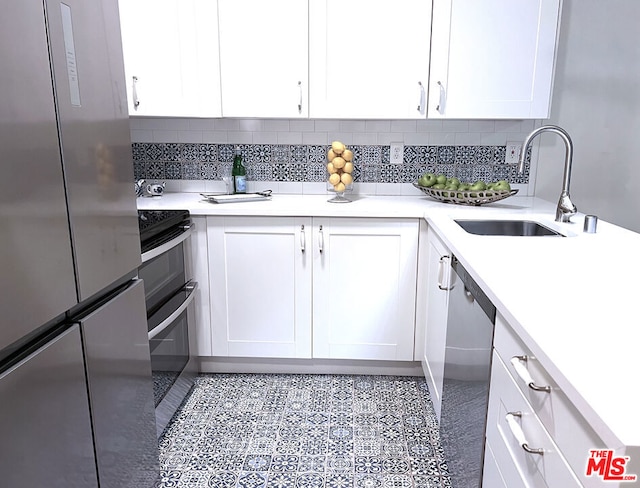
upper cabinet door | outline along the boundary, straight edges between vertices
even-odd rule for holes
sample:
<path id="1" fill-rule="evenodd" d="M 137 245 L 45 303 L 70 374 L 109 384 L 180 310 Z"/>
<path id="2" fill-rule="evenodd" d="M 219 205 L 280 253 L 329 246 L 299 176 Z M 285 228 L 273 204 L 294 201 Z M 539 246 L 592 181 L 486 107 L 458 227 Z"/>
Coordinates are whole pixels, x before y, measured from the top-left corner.
<path id="1" fill-rule="evenodd" d="M 125 66 L 128 101 L 130 115 L 154 116 L 217 117 L 221 116 L 217 17 L 216 2 L 208 0 L 120 0 L 119 4 Z"/>
<path id="2" fill-rule="evenodd" d="M 222 94 L 222 115 L 226 117 L 280 117 L 295 118 L 308 116 L 308 0 L 218 0 L 220 43 L 220 59 Z"/>
<path id="3" fill-rule="evenodd" d="M 549 115 L 560 7 L 561 0 L 439 0 L 434 3 L 428 117 L 433 118 L 547 118 Z"/>
<path id="4" fill-rule="evenodd" d="M 430 27 L 431 23 L 431 2 L 422 0 L 400 0 L 372 3 L 365 0 L 310 0 L 310 117 L 322 118 L 424 118 L 426 114 L 426 92 L 429 75 Z"/>

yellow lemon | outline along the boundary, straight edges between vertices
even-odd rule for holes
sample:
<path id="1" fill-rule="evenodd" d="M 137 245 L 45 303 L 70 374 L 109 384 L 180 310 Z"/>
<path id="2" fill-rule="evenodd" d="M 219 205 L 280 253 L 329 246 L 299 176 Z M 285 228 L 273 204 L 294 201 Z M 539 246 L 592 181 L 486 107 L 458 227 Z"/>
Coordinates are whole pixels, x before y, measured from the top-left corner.
<path id="1" fill-rule="evenodd" d="M 353 153 L 351 150 L 347 149 L 345 149 L 341 155 L 342 158 L 346 160 L 344 161 L 352 161 L 353 157 Z"/>
<path id="2" fill-rule="evenodd" d="M 340 177 L 340 179 L 342 183 L 347 186 L 351 184 L 353 182 L 353 178 L 351 175 L 351 174 L 344 172 Z"/>
<path id="3" fill-rule="evenodd" d="M 334 166 L 334 164 L 330 162 L 330 163 L 327 164 L 327 169 L 330 175 L 336 173 L 337 170 L 336 169 Z"/>
<path id="4" fill-rule="evenodd" d="M 346 188 L 344 184 L 345 183 L 340 182 L 336 185 L 334 185 L 334 188 L 336 192 L 340 193 L 344 192 Z"/>
<path id="5" fill-rule="evenodd" d="M 338 141 L 333 141 L 331 147 L 335 154 L 340 155 L 345 150 L 345 146 L 342 142 Z"/>
<path id="6" fill-rule="evenodd" d="M 346 162 L 343 168 L 343 172 L 351 174 L 353 171 L 353 163 L 351 162 Z"/>
<path id="7" fill-rule="evenodd" d="M 340 169 L 344 167 L 346 163 L 346 162 L 342 157 L 338 156 L 332 160 L 333 165 L 336 169 Z"/>
<path id="8" fill-rule="evenodd" d="M 330 183 L 335 186 L 336 185 L 341 181 L 341 177 L 338 173 L 334 173 L 330 175 L 329 180 Z"/>

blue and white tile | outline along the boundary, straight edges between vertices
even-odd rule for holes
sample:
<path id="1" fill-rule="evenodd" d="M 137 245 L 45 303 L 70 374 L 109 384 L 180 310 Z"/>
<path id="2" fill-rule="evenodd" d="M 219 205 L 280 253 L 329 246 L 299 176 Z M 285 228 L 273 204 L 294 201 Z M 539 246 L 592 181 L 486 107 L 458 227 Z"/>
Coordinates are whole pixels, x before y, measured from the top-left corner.
<path id="1" fill-rule="evenodd" d="M 439 445 L 437 426 L 424 379 L 374 377 L 294 375 L 201 375 L 191 394 L 160 439 L 160 458 L 164 476 L 157 486 L 182 488 L 205 486 L 263 487 L 416 486 L 446 486 L 446 468 Z M 410 409 L 407 403 L 420 406 L 422 410 Z M 315 403 L 324 407 L 319 410 L 312 408 Z M 263 401 L 263 409 L 258 411 L 259 401 Z M 278 410 L 268 411 L 269 403 Z"/>

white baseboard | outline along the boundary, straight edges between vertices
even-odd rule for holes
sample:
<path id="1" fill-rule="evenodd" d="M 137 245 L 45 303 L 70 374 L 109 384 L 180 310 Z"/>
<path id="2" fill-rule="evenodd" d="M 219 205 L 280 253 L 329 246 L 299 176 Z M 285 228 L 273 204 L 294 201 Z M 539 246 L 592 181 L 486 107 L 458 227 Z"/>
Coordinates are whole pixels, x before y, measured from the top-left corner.
<path id="1" fill-rule="evenodd" d="M 422 376 L 424 375 L 420 362 L 408 361 L 380 361 L 358 360 L 284 359 L 256 358 L 200 357 L 200 372 L 207 373 L 268 373 L 275 374 L 279 373 L 288 374 L 350 374 L 373 375 Z"/>

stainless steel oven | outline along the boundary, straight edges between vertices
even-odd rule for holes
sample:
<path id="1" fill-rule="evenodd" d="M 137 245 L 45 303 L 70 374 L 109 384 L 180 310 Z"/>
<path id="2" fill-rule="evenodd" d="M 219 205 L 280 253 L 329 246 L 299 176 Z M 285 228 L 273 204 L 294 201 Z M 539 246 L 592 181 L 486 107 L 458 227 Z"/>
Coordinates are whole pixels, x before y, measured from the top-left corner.
<path id="1" fill-rule="evenodd" d="M 188 261 L 192 225 L 188 211 L 139 211 L 142 254 L 142 264 L 137 273 L 144 282 L 150 352 L 156 414 L 157 434 L 161 434 L 191 388 L 197 373 L 197 363 L 194 355 L 195 323 L 194 297 L 197 283 L 192 280 L 191 271 Z"/>

